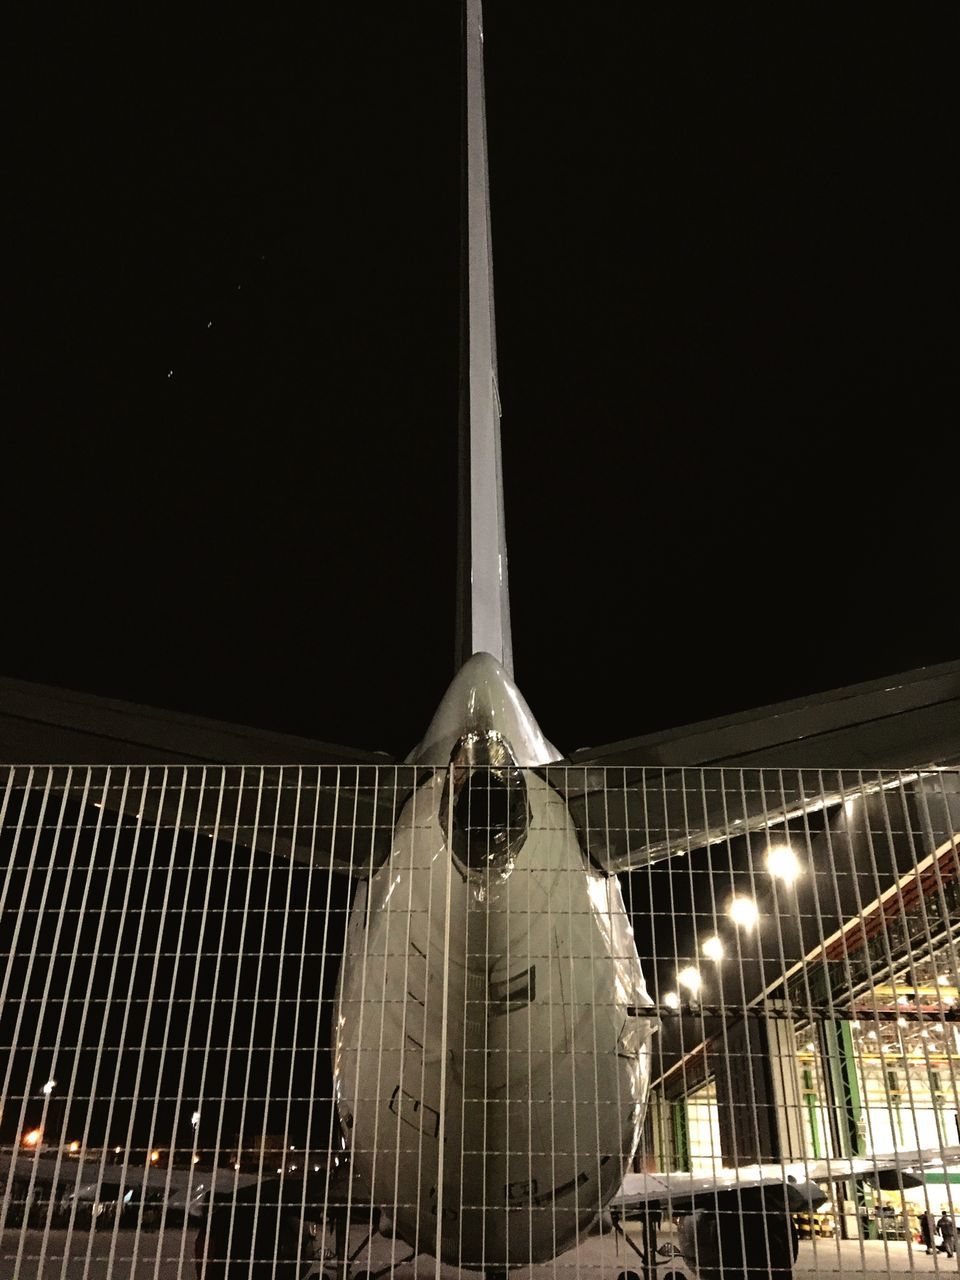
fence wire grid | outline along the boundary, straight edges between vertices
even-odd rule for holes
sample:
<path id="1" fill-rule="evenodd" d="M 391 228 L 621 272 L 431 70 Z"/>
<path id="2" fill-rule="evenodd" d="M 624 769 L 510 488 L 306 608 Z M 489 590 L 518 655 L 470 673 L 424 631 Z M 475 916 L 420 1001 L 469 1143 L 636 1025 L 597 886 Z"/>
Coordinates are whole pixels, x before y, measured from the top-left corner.
<path id="1" fill-rule="evenodd" d="M 0 773 L 0 1106 L 0 1277 L 334 1277 L 487 1275 L 720 1277 L 955 1272 L 955 1216 L 960 1210 L 960 773 L 927 767 L 905 772 L 542 767 L 534 770 L 502 767 L 11 767 Z"/>

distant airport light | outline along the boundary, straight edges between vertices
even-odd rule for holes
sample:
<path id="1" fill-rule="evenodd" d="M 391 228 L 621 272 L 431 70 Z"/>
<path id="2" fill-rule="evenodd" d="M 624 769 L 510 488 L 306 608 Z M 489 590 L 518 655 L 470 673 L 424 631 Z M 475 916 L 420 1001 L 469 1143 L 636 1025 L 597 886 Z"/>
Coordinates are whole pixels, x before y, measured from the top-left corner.
<path id="1" fill-rule="evenodd" d="M 668 1008 L 673 1009 L 679 1008 L 680 1000 L 678 993 L 672 991 L 667 993 L 663 998 L 663 1002 Z"/>
<path id="2" fill-rule="evenodd" d="M 199 1122 L 200 1116 L 200 1111 L 193 1111 L 191 1118 L 191 1127 L 196 1128 Z"/>
<path id="3" fill-rule="evenodd" d="M 677 973 L 677 981 L 679 985 L 689 991 L 692 996 L 696 996 L 699 992 L 702 984 L 701 976 L 698 970 L 693 966 L 688 966 Z"/>
<path id="4" fill-rule="evenodd" d="M 159 1161 L 160 1153 L 157 1149 L 150 1152 L 150 1161 L 155 1164 Z"/>
<path id="5" fill-rule="evenodd" d="M 192 1162 L 194 1165 L 198 1163 L 200 1158 L 199 1155 L 194 1154 L 192 1158 Z"/>
<path id="6" fill-rule="evenodd" d="M 22 1142 L 25 1147 L 31 1148 L 35 1148 L 39 1145 L 42 1138 L 42 1129 L 33 1129 L 23 1134 Z"/>
<path id="7" fill-rule="evenodd" d="M 42 1087 L 41 1092 L 48 1097 L 53 1091 L 57 1083 L 55 1079 L 49 1079 Z"/>
<path id="8" fill-rule="evenodd" d="M 704 940 L 701 946 L 701 950 L 704 956 L 708 959 L 717 962 L 723 958 L 724 954 L 724 947 L 722 941 L 716 934 Z"/>
<path id="9" fill-rule="evenodd" d="M 798 859 L 790 846 L 785 844 L 769 847 L 766 856 L 766 868 L 769 874 L 787 886 L 792 885 L 802 872 Z"/>
<path id="10" fill-rule="evenodd" d="M 727 913 L 730 919 L 739 927 L 746 929 L 751 929 L 755 926 L 759 914 L 756 902 L 751 898 L 737 895 L 731 900 Z"/>
<path id="11" fill-rule="evenodd" d="M 71 1154 L 75 1154 L 79 1152 L 80 1148 L 80 1144 L 78 1140 L 74 1140 L 69 1143 L 68 1149 Z"/>

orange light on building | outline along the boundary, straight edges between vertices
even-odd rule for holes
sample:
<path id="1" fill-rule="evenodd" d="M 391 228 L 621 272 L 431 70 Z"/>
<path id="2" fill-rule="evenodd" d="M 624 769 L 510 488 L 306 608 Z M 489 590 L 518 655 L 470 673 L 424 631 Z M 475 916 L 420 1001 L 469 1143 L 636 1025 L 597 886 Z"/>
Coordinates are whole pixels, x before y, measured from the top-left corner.
<path id="1" fill-rule="evenodd" d="M 24 1146 L 30 1148 L 36 1148 L 39 1144 L 42 1138 L 42 1129 L 32 1129 L 24 1134 L 22 1140 Z"/>

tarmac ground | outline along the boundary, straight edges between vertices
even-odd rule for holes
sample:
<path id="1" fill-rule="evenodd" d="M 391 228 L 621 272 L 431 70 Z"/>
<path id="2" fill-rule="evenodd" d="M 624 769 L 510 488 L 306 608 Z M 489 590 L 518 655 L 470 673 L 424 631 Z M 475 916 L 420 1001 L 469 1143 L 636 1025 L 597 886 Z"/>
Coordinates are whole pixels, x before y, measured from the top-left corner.
<path id="1" fill-rule="evenodd" d="M 195 1280 L 194 1247 L 195 1229 L 191 1226 L 186 1232 L 179 1228 L 137 1233 L 133 1231 L 50 1231 L 8 1229 L 0 1242 L 0 1280 Z M 927 1256 L 922 1246 L 901 1242 L 820 1239 L 801 1242 L 795 1273 L 798 1277 L 847 1277 L 851 1280 L 877 1280 L 894 1275 L 957 1276 L 959 1259 L 948 1260 L 943 1254 Z M 617 1280 L 623 1271 L 639 1272 L 639 1260 L 622 1240 L 607 1236 L 591 1239 L 549 1263 L 511 1272 L 511 1280 Z M 441 1266 L 438 1276 L 435 1260 L 424 1255 L 412 1261 L 401 1261 L 405 1256 L 402 1244 L 377 1238 L 368 1254 L 359 1256 L 352 1275 L 394 1265 L 383 1280 L 458 1280 L 459 1273 L 455 1267 Z M 691 1275 L 677 1258 L 658 1267 L 658 1277 Z M 463 1271 L 464 1280 L 479 1280 L 480 1272 Z M 319 1278 L 325 1271 L 314 1269 L 308 1275 Z M 664 1243 L 670 1241 L 669 1229 L 660 1236 Z M 333 1280 L 333 1269 L 328 1265 L 325 1273 Z"/>

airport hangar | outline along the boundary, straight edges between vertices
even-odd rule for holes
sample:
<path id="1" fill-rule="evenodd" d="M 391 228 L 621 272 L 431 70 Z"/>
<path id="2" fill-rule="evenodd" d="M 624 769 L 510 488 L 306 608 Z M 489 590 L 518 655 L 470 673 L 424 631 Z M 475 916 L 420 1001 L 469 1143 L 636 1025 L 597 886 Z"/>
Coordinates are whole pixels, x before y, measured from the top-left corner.
<path id="1" fill-rule="evenodd" d="M 658 859 L 627 878 L 627 908 L 650 919 L 647 934 L 637 925 L 638 940 L 661 1016 L 651 1097 L 637 1167 L 704 1174 L 766 1162 L 806 1167 L 835 1158 L 870 1158 L 879 1152 L 926 1150 L 924 1187 L 873 1192 L 863 1181 L 836 1182 L 834 1226 L 843 1236 L 908 1231 L 908 1210 L 959 1208 L 960 1169 L 935 1153 L 960 1144 L 960 663 L 956 661 L 570 755 L 567 800 L 588 853 L 603 851 L 608 868 L 643 834 Z M 393 764 L 387 756 L 15 680 L 0 678 L 0 759 L 10 765 L 352 765 L 358 769 Z M 761 865 L 772 837 L 800 857 L 790 866 Z M 753 912 L 753 919 L 729 919 L 730 893 Z"/>

